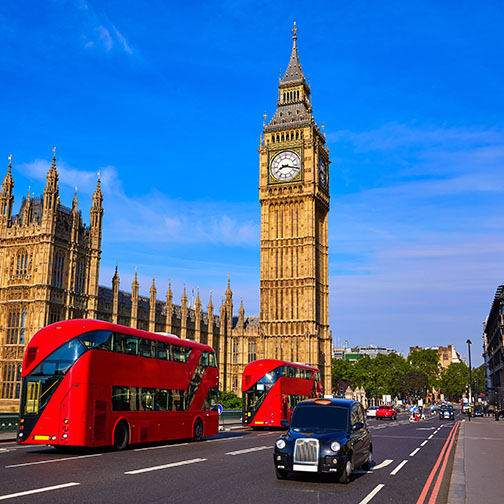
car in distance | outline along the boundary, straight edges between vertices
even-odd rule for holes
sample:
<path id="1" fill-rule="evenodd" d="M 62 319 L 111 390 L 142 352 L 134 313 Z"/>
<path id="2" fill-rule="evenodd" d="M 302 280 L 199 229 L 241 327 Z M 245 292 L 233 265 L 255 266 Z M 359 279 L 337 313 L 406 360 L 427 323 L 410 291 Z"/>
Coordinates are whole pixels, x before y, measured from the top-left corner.
<path id="1" fill-rule="evenodd" d="M 366 413 L 366 417 L 368 418 L 372 418 L 376 417 L 376 413 L 378 409 L 378 406 L 371 406 L 367 408 Z"/>
<path id="2" fill-rule="evenodd" d="M 390 420 L 397 420 L 397 413 L 392 406 L 384 405 L 378 407 L 376 411 L 376 415 L 375 415 L 377 419 L 383 419 L 390 418 Z"/>
<path id="3" fill-rule="evenodd" d="M 441 420 L 446 419 L 450 420 L 454 420 L 455 414 L 455 413 L 454 409 L 452 405 L 446 405 L 440 409 L 439 412 L 439 419 Z"/>
<path id="4" fill-rule="evenodd" d="M 364 409 L 360 402 L 344 399 L 310 399 L 301 402 L 294 408 L 290 424 L 284 420 L 281 425 L 288 427 L 288 431 L 278 438 L 275 444 L 273 456 L 277 479 L 285 479 L 290 472 L 335 473 L 341 483 L 348 483 L 354 468 L 361 466 L 365 471 L 371 468 L 373 457 L 372 439 L 366 424 Z"/>
<path id="5" fill-rule="evenodd" d="M 473 413 L 473 416 L 476 417 L 483 417 L 483 411 L 480 406 L 475 406 Z"/>

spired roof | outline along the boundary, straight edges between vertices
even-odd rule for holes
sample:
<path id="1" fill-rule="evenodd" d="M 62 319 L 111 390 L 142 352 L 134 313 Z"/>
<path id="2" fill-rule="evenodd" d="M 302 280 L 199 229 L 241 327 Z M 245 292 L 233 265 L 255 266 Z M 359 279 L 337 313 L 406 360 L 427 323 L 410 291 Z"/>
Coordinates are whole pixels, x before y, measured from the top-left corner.
<path id="1" fill-rule="evenodd" d="M 305 83 L 305 79 L 303 74 L 301 65 L 299 61 L 297 50 L 297 31 L 296 24 L 294 21 L 293 36 L 293 45 L 290 60 L 287 69 L 283 78 L 280 83 L 281 87 L 283 83 L 283 85 L 296 83 Z"/>

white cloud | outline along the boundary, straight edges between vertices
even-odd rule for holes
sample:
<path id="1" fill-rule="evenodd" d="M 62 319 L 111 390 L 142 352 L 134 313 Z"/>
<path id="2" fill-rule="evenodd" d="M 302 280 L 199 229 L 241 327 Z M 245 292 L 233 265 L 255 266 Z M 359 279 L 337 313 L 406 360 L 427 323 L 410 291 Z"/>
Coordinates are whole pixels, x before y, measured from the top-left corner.
<path id="1" fill-rule="evenodd" d="M 84 14 L 87 29 L 83 37 L 85 42 L 84 47 L 90 49 L 103 48 L 106 52 L 110 52 L 117 48 L 130 55 L 134 55 L 134 51 L 127 41 L 125 37 L 114 24 L 110 20 L 103 10 L 98 13 L 89 2 L 82 0 L 77 0 L 75 4 L 77 8 Z"/>

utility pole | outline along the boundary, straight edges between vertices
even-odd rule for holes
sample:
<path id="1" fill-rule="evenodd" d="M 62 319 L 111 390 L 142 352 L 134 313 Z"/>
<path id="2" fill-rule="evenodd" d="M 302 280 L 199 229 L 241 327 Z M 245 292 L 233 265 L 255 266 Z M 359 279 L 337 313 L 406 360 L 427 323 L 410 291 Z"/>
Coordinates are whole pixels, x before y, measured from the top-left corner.
<path id="1" fill-rule="evenodd" d="M 469 403 L 468 418 L 469 422 L 471 419 L 472 401 L 473 397 L 472 384 L 472 374 L 471 353 L 471 346 L 472 342 L 469 338 L 466 342 L 468 346 L 469 369 L 470 376 L 469 393 Z"/>

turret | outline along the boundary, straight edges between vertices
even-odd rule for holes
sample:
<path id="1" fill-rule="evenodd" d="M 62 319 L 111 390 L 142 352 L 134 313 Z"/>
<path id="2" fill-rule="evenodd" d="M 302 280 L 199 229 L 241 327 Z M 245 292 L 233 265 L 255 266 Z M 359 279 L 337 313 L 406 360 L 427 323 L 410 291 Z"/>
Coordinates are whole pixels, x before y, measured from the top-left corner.
<path id="1" fill-rule="evenodd" d="M 9 159 L 8 171 L 3 181 L 2 186 L 2 191 L 0 194 L 0 223 L 4 225 L 10 226 L 12 213 L 12 208 L 14 200 L 13 193 L 14 183 L 11 172 L 12 164 L 11 166 L 12 155 L 10 155 L 8 159 Z"/>
<path id="2" fill-rule="evenodd" d="M 59 196 L 58 179 L 59 179 L 56 167 L 56 159 L 55 154 L 56 148 L 53 148 L 53 155 L 51 167 L 50 167 L 46 177 L 46 186 L 44 190 L 43 213 L 43 220 L 45 228 L 48 232 L 52 232 L 52 229 L 56 222 L 57 211 L 59 204 Z"/>
<path id="3" fill-rule="evenodd" d="M 155 332 L 156 312 L 156 298 L 157 290 L 155 286 L 155 276 L 153 273 L 153 277 L 152 284 L 150 289 L 149 320 L 149 331 Z"/>
<path id="4" fill-rule="evenodd" d="M 134 280 L 132 284 L 131 305 L 131 312 L 130 327 L 137 328 L 138 304 L 138 297 L 139 285 L 137 277 L 137 272 L 135 268 L 135 273 Z"/>
<path id="5" fill-rule="evenodd" d="M 119 294 L 119 290 L 120 280 L 118 274 L 118 267 L 116 263 L 115 271 L 114 275 L 112 279 L 113 299 L 112 322 L 116 324 L 118 323 L 118 314 Z"/>
<path id="6" fill-rule="evenodd" d="M 166 330 L 167 334 L 172 332 L 172 328 L 173 298 L 173 294 L 171 288 L 171 280 L 169 280 L 169 285 L 168 290 L 166 296 Z"/>

